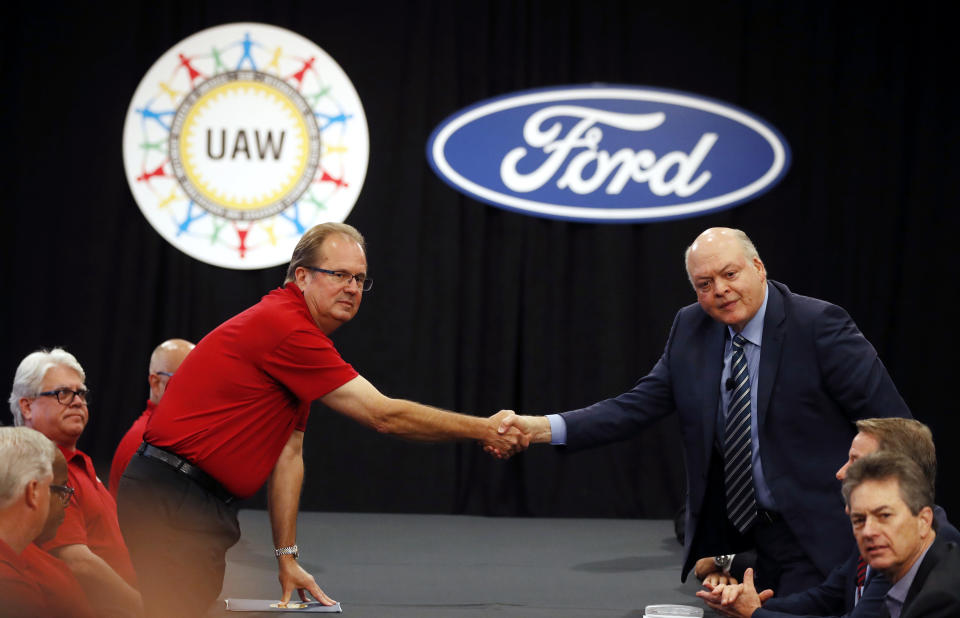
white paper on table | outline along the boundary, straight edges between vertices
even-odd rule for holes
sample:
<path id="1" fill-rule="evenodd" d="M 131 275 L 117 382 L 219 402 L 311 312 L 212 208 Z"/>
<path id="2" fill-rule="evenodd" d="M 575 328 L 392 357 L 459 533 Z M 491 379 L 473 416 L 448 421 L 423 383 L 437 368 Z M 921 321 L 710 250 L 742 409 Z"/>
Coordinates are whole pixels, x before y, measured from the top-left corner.
<path id="1" fill-rule="evenodd" d="M 286 607 L 279 607 L 279 600 L 261 599 L 241 599 L 227 598 L 225 601 L 226 611 L 247 612 L 253 611 L 262 612 L 312 613 L 343 613 L 339 602 L 331 606 L 327 606 L 315 601 L 304 603 L 300 601 L 289 601 Z"/>

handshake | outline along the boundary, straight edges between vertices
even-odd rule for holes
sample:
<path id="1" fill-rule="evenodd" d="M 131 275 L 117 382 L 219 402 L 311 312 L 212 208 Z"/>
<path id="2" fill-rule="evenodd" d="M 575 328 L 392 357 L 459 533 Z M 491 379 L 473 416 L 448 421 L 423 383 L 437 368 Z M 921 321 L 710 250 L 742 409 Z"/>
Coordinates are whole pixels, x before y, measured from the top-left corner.
<path id="1" fill-rule="evenodd" d="M 523 451 L 532 443 L 549 443 L 551 439 L 551 429 L 548 419 L 544 416 L 529 416 L 517 415 L 513 410 L 502 410 L 487 419 L 487 430 L 484 437 L 480 442 L 485 452 L 499 459 L 506 459 L 516 453 Z"/>

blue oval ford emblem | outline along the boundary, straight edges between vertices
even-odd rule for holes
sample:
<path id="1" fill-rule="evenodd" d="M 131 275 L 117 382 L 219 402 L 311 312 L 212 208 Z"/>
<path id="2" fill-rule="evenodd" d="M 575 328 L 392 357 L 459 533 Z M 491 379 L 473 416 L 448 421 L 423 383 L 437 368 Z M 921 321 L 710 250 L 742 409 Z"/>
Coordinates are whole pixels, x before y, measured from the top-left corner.
<path id="1" fill-rule="evenodd" d="M 642 87 L 598 85 L 549 88 L 519 92 L 481 102 L 450 116 L 433 131 L 427 146 L 427 157 L 433 170 L 455 189 L 494 206 L 544 217 L 595 222 L 637 222 L 687 217 L 732 207 L 768 190 L 784 176 L 790 164 L 789 147 L 776 129 L 758 117 L 726 103 L 683 92 Z"/>

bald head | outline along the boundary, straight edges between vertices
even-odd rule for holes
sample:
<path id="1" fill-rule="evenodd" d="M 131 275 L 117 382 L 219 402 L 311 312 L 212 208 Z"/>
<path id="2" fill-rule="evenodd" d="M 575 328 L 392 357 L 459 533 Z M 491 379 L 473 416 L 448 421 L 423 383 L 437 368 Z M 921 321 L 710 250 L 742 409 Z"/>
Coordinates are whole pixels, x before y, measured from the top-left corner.
<path id="1" fill-rule="evenodd" d="M 175 373 L 186 356 L 196 345 L 183 339 L 170 339 L 157 346 L 151 355 L 148 379 L 150 386 L 150 401 L 157 405 L 162 397 L 168 380 Z"/>
<path id="2" fill-rule="evenodd" d="M 728 243 L 738 243 L 742 253 L 747 260 L 752 260 L 759 257 L 756 248 L 744 231 L 738 229 L 719 227 L 705 229 L 686 250 L 684 255 L 688 278 L 693 282 L 690 266 L 691 255 L 695 252 L 701 252 L 715 251 L 719 246 L 724 246 Z"/>

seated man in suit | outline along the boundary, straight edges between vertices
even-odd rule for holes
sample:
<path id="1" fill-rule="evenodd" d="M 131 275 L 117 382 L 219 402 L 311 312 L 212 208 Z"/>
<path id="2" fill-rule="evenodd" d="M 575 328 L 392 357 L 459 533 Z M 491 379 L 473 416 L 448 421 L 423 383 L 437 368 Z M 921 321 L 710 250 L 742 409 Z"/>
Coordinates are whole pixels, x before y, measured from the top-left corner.
<path id="1" fill-rule="evenodd" d="M 879 613 L 883 598 L 889 588 L 890 582 L 881 575 L 876 577 L 860 556 L 859 550 L 855 547 L 850 557 L 834 569 L 822 584 L 801 593 L 771 598 L 765 593 L 758 594 L 751 582 L 727 592 L 727 605 L 716 609 L 728 615 L 741 617 L 768 618 L 798 615 L 811 616 L 874 616 Z M 934 443 L 929 428 L 918 420 L 898 418 L 876 418 L 857 421 L 858 432 L 852 441 L 847 460 L 836 473 L 836 478 L 842 482 L 850 465 L 862 457 L 875 452 L 886 452 L 903 455 L 919 464 L 932 492 L 935 485 L 937 463 Z M 934 505 L 933 510 L 938 534 L 949 541 L 960 542 L 960 533 L 948 521 L 942 508 Z M 708 578 L 704 585 L 712 591 L 698 594 L 709 603 L 719 604 L 724 589 L 715 589 L 717 583 L 711 583 Z"/>
<path id="2" fill-rule="evenodd" d="M 933 494 L 918 465 L 907 458 L 887 453 L 875 453 L 859 459 L 848 470 L 843 490 L 858 547 L 868 565 L 888 578 L 892 585 L 883 599 L 889 618 L 916 615 L 960 616 L 960 570 L 956 569 L 959 549 L 956 543 L 947 542 L 935 529 L 933 513 Z"/>

